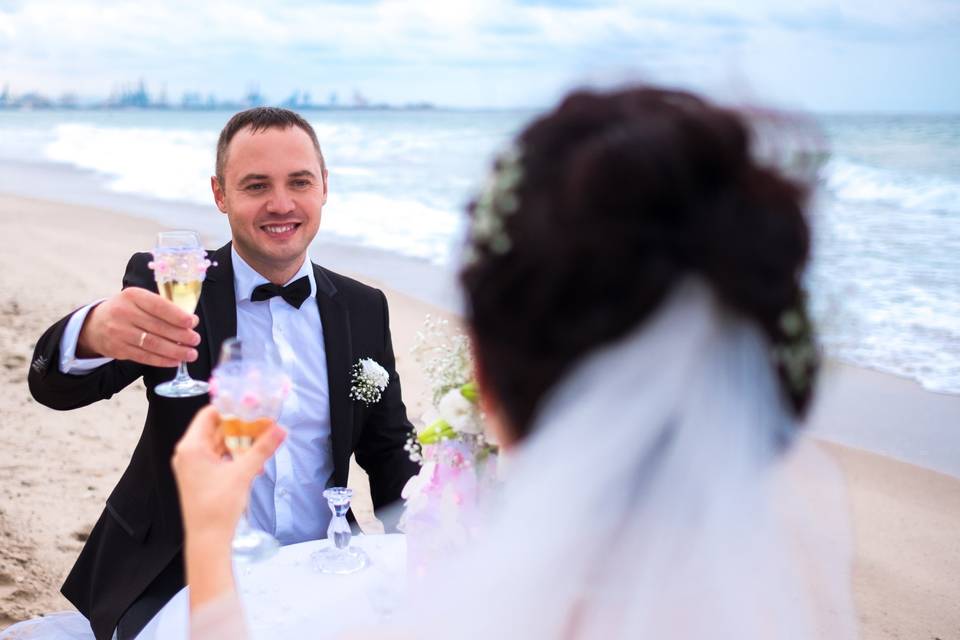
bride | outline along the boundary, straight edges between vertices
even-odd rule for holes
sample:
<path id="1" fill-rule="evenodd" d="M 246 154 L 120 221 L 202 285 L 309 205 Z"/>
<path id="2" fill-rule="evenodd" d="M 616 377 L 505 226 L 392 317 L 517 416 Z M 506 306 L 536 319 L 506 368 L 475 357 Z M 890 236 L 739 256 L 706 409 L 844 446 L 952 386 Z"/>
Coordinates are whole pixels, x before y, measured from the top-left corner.
<path id="1" fill-rule="evenodd" d="M 525 128 L 496 162 L 488 186 L 470 208 L 471 227 L 460 274 L 486 416 L 511 460 L 482 541 L 449 566 L 403 620 L 368 637 L 566 639 L 603 638 L 854 638 L 856 633 L 850 590 L 850 551 L 845 498 L 838 474 L 804 437 L 799 426 L 814 389 L 818 357 L 801 284 L 811 239 L 804 213 L 807 188 L 754 158 L 746 118 L 686 93 L 643 87 L 611 92 L 576 92 Z M 192 634 L 195 640 L 246 637 L 230 568 L 229 541 L 254 474 L 283 438 L 279 426 L 263 435 L 252 452 L 234 462 L 220 460 L 214 411 L 200 412 L 174 455 L 186 529 L 185 554 L 191 601 Z"/>

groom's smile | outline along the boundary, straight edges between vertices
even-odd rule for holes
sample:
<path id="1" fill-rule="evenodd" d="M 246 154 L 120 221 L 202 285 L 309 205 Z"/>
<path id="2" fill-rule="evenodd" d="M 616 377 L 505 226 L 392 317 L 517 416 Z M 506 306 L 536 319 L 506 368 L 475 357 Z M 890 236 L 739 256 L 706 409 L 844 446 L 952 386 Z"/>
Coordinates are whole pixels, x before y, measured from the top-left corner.
<path id="1" fill-rule="evenodd" d="M 283 225 L 277 224 L 265 225 L 261 228 L 274 238 L 285 238 L 290 236 L 294 230 L 300 226 L 300 223 L 288 223 Z"/>
<path id="2" fill-rule="evenodd" d="M 239 131 L 230 143 L 223 172 L 223 184 L 214 178 L 212 182 L 216 204 L 228 217 L 236 250 L 256 271 L 277 284 L 284 284 L 302 265 L 309 245 L 317 233 L 327 193 L 327 177 L 310 137 L 298 127 L 270 128 L 254 132 L 249 128 Z"/>
<path id="3" fill-rule="evenodd" d="M 299 220 L 285 220 L 279 221 L 275 220 L 271 220 L 260 225 L 259 226 L 260 231 L 267 237 L 267 241 L 284 242 L 294 239 L 303 225 Z"/>

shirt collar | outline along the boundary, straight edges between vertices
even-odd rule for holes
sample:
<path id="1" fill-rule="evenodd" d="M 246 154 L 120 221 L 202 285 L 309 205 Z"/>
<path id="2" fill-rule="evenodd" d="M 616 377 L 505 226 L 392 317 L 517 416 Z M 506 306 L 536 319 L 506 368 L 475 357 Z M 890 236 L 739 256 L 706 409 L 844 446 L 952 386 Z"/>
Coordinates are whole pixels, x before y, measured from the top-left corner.
<path id="1" fill-rule="evenodd" d="M 269 282 L 266 278 L 253 269 L 238 253 L 235 248 L 231 246 L 231 253 L 234 275 L 235 296 L 238 303 L 242 301 L 249 301 L 255 287 Z M 315 297 L 317 289 L 311 261 L 305 258 L 303 263 L 298 271 L 284 286 L 304 276 L 308 278 L 311 287 L 310 298 Z"/>

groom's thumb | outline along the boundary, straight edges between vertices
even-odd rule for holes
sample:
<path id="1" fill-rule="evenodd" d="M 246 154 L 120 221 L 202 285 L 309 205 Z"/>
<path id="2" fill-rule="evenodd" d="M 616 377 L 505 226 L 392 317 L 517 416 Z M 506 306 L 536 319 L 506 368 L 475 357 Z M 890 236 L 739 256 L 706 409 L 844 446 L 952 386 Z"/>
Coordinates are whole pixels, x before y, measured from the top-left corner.
<path id="1" fill-rule="evenodd" d="M 251 479 L 263 471 L 264 464 L 275 452 L 286 436 L 286 431 L 274 423 L 270 428 L 263 432 L 255 441 L 250 449 L 240 457 L 239 461 L 247 476 Z"/>

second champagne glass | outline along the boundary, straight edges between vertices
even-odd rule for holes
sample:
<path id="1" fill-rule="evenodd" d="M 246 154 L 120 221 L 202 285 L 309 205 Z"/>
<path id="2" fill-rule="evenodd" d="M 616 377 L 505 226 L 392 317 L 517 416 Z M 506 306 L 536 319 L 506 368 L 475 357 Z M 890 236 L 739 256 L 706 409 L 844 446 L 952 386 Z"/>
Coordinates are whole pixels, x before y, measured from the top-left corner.
<path id="1" fill-rule="evenodd" d="M 192 231 L 169 231 L 159 233 L 156 247 L 153 251 L 153 260 L 151 265 L 160 295 L 190 314 L 194 313 L 201 291 L 206 272 L 211 263 L 206 257 L 206 252 L 201 246 L 198 234 Z M 158 395 L 172 398 L 193 397 L 208 393 L 208 386 L 206 382 L 190 378 L 185 362 L 180 362 L 174 379 L 156 386 L 154 390 Z"/>
<path id="2" fill-rule="evenodd" d="M 252 445 L 256 438 L 280 416 L 283 401 L 290 389 L 290 382 L 277 361 L 276 356 L 261 346 L 243 343 L 235 338 L 224 341 L 219 363 L 211 378 L 210 391 L 212 401 L 220 414 L 220 427 L 227 448 L 233 458 L 244 454 Z M 270 534 L 251 525 L 248 517 L 249 507 L 238 523 L 232 546 L 235 559 L 252 562 L 265 559 L 273 555 L 279 547 L 278 541 Z"/>

